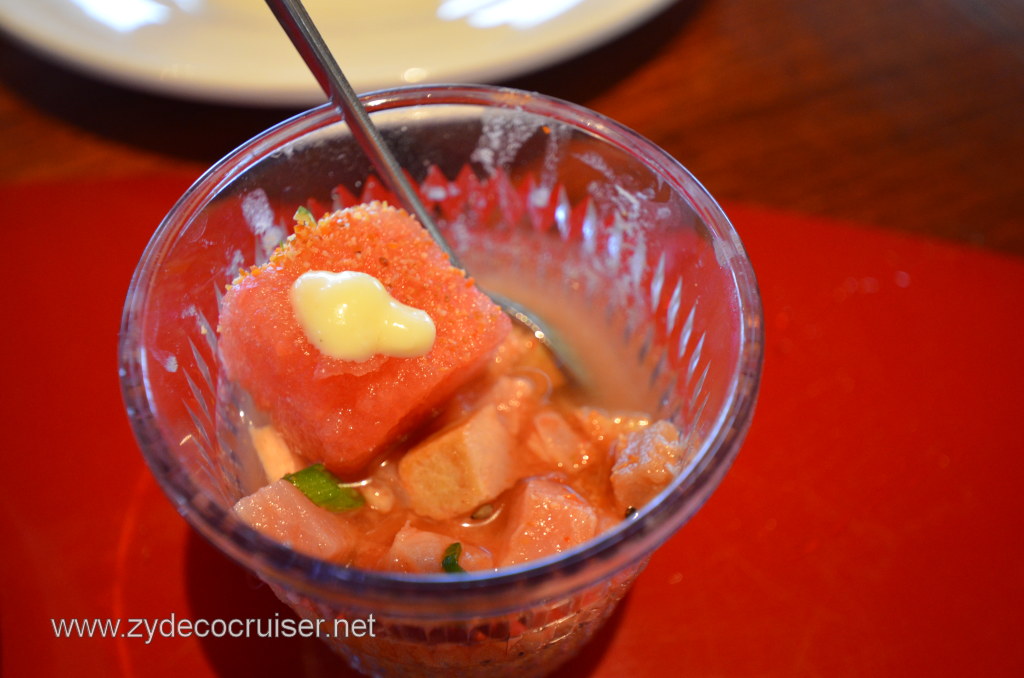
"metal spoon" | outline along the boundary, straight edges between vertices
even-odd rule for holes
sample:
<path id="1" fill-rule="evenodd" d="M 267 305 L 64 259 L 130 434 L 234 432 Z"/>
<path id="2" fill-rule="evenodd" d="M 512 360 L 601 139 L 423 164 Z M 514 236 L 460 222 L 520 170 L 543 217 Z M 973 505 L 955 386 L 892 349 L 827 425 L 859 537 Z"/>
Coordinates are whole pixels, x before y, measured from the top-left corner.
<path id="1" fill-rule="evenodd" d="M 384 182 L 396 195 L 401 206 L 417 218 L 448 257 L 453 266 L 463 269 L 456 254 L 440 232 L 433 219 L 407 178 L 340 68 L 300 0 L 265 0 L 269 7 L 325 93 L 340 110 L 362 151 L 366 154 Z M 547 325 L 514 302 L 499 295 L 483 291 L 512 318 L 523 325 L 543 344 L 549 349 L 567 377 L 579 381 L 581 371 L 572 359 L 570 353 Z"/>

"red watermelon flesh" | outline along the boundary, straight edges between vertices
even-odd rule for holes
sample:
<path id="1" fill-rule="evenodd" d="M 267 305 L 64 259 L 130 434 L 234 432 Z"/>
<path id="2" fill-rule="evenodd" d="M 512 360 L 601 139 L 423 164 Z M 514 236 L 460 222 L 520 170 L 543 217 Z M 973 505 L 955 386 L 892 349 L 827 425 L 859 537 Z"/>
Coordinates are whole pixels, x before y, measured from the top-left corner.
<path id="1" fill-rule="evenodd" d="M 229 286 L 222 303 L 219 322 L 221 360 L 229 378 L 250 393 L 257 407 L 266 412 L 292 449 L 312 462 L 323 462 L 331 471 L 348 477 L 359 473 L 387 444 L 422 421 L 437 406 L 483 367 L 511 328 L 509 319 L 460 269 L 456 269 L 415 219 L 386 203 L 374 202 L 327 214 L 316 225 L 297 223 L 294 236 L 279 247 L 267 264 L 244 272 Z M 414 359 L 376 355 L 363 362 L 340 360 L 320 353 L 305 335 L 294 314 L 289 290 L 300 275 L 310 271 L 359 271 L 376 277 L 396 300 L 427 312 L 435 322 L 436 338 L 430 353 Z"/>

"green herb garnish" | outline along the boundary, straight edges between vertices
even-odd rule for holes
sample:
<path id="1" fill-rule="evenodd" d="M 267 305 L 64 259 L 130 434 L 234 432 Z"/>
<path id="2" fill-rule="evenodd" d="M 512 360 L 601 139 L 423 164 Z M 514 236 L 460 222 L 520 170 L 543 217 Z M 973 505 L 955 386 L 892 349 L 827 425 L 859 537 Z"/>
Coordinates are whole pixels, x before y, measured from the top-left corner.
<path id="1" fill-rule="evenodd" d="M 299 206 L 296 211 L 293 217 L 295 221 L 308 227 L 312 227 L 316 226 L 316 220 L 311 211 L 306 206 Z"/>
<path id="2" fill-rule="evenodd" d="M 444 572 L 451 573 L 462 573 L 467 571 L 460 566 L 458 561 L 462 552 L 462 548 L 461 543 L 455 542 L 448 546 L 444 551 L 441 565 Z"/>
<path id="3" fill-rule="evenodd" d="M 339 479 L 327 470 L 323 464 L 315 464 L 297 472 L 285 475 L 284 478 L 293 484 L 317 505 L 334 512 L 346 511 L 358 508 L 364 505 L 365 501 L 360 492 L 352 487 L 341 485 Z"/>

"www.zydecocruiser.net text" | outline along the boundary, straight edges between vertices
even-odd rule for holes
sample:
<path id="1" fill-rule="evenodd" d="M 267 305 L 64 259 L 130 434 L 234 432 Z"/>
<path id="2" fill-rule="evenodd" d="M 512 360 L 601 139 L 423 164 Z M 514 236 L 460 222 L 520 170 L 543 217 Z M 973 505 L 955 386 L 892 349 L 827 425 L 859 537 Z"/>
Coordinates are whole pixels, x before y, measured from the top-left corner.
<path id="1" fill-rule="evenodd" d="M 298 619 L 276 615 L 272 618 L 250 619 L 201 619 L 179 618 L 173 614 L 161 619 L 141 618 L 114 619 L 110 618 L 54 618 L 50 620 L 56 638 L 123 638 L 141 640 L 147 645 L 157 638 L 285 638 L 298 637 L 303 638 L 376 637 L 375 617 L 371 614 L 365 618 L 345 619 Z"/>

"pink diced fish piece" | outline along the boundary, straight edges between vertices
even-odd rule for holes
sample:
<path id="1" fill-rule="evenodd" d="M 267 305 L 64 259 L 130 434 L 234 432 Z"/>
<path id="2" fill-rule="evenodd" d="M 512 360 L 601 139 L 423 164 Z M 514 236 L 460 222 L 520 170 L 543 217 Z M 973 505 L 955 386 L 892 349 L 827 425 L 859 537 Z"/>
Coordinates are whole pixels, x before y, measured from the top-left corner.
<path id="1" fill-rule="evenodd" d="M 507 548 L 500 562 L 500 566 L 509 566 L 566 551 L 596 536 L 598 525 L 598 517 L 594 508 L 570 487 L 552 479 L 536 477 L 526 480 L 509 508 Z"/>
<path id="2" fill-rule="evenodd" d="M 593 452 L 588 441 L 569 424 L 564 417 L 552 409 L 546 409 L 537 413 L 532 420 L 533 427 L 527 439 L 527 445 L 534 454 L 552 467 L 570 474 L 579 473 L 588 462 Z"/>
<path id="3" fill-rule="evenodd" d="M 288 480 L 282 479 L 261 488 L 256 492 L 239 500 L 234 507 L 235 513 L 252 527 L 267 536 L 305 554 L 324 559 L 344 559 L 355 547 L 355 537 L 348 526 L 339 517 L 316 505 Z"/>
<path id="4" fill-rule="evenodd" d="M 631 508 L 640 509 L 672 482 L 682 471 L 688 457 L 678 429 L 667 421 L 658 421 L 640 430 L 623 434 L 613 445 L 612 452 L 614 459 L 611 475 L 611 482 L 618 509 L 623 512 Z"/>
<path id="5" fill-rule="evenodd" d="M 443 573 L 442 564 L 445 550 L 457 540 L 442 534 L 416 528 L 406 524 L 396 535 L 390 548 L 383 558 L 381 565 L 383 569 L 413 573 Z M 458 564 L 467 571 L 490 569 L 494 567 L 493 560 L 489 551 L 461 542 L 462 551 Z"/>

